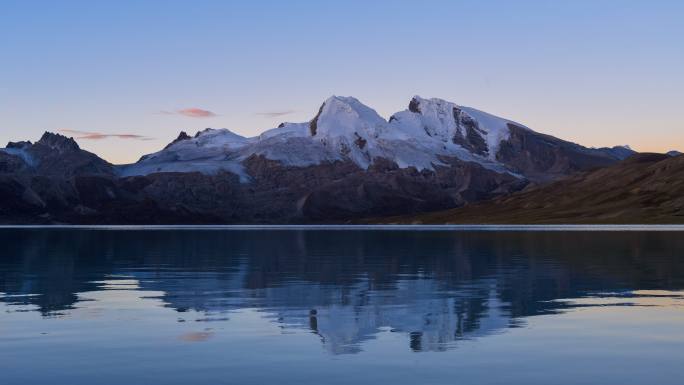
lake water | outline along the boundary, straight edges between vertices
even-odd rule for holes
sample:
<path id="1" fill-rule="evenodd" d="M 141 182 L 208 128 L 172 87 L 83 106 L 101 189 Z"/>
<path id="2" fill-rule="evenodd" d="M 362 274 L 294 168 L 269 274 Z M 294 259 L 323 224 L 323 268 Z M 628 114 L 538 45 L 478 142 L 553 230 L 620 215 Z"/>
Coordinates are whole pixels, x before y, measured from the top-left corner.
<path id="1" fill-rule="evenodd" d="M 628 231 L 432 231 L 261 229 L 232 231 L 220 229 L 0 229 L 0 384 L 31 384 L 413 384 L 682 384 L 684 371 L 684 232 Z"/>

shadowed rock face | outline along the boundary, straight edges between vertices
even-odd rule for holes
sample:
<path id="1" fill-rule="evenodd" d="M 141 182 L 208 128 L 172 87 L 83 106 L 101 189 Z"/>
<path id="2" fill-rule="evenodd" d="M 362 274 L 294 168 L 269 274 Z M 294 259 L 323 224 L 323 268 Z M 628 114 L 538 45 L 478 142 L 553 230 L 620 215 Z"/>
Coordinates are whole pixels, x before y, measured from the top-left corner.
<path id="1" fill-rule="evenodd" d="M 445 159 L 452 167 L 440 167 L 435 171 L 418 171 L 414 168 L 400 169 L 393 163 L 380 161 L 372 165 L 368 170 L 364 170 L 349 162 L 339 162 L 305 168 L 283 167 L 277 163 L 261 157 L 254 157 L 247 160 L 248 171 L 254 178 L 255 193 L 250 200 L 256 203 L 255 209 L 262 205 L 272 205 L 268 210 L 287 214 L 292 220 L 317 221 L 343 221 L 372 216 L 383 216 L 398 212 L 420 212 L 433 210 L 437 207 L 455 207 L 471 201 L 491 198 L 500 194 L 518 190 L 525 186 L 527 182 L 506 174 L 499 174 L 484 168 L 477 164 Z M 272 191 L 278 192 L 274 198 Z"/>
<path id="2" fill-rule="evenodd" d="M 515 171 L 536 182 L 546 182 L 566 176 L 579 171 L 584 171 L 607 166 L 616 163 L 619 159 L 605 150 L 591 149 L 547 135 L 538 133 L 509 123 L 510 135 L 509 139 L 501 143 L 499 151 L 496 156 L 497 160 L 505 164 Z"/>
<path id="3" fill-rule="evenodd" d="M 21 148 L 31 161 L 30 163 L 26 162 L 28 167 L 26 169 L 26 174 L 47 176 L 61 178 L 67 178 L 84 174 L 97 174 L 113 176 L 115 174 L 113 166 L 96 155 L 81 149 L 75 141 L 62 135 L 46 132 L 39 141 L 33 144 L 29 142 L 22 142 Z"/>
<path id="4" fill-rule="evenodd" d="M 453 116 L 460 134 L 453 137 L 453 142 L 460 145 L 473 153 L 484 156 L 488 155 L 488 147 L 475 121 L 464 113 L 458 108 L 453 108 Z"/>
<path id="5" fill-rule="evenodd" d="M 25 216 L 34 216 L 40 214 L 43 210 L 43 205 L 39 198 L 28 188 L 14 178 L 3 175 L 0 175 L 0 208 L 0 217 L 17 217 L 21 218 Z"/>
<path id="6" fill-rule="evenodd" d="M 317 132 L 318 126 L 318 120 L 325 106 L 324 102 L 319 109 L 319 110 L 315 117 L 310 121 L 309 125 L 309 129 L 311 136 L 315 136 Z"/>
<path id="7" fill-rule="evenodd" d="M 10 154 L 4 152 L 0 152 L 0 173 L 7 173 L 21 171 L 25 169 L 28 166 L 24 160 L 20 157 L 16 155 Z"/>
<path id="8" fill-rule="evenodd" d="M 393 164 L 380 162 L 367 171 L 350 162 L 338 162 L 306 167 L 288 167 L 260 156 L 252 156 L 244 162 L 253 182 L 240 185 L 237 176 L 227 173 L 208 175 L 197 173 L 163 173 L 123 179 L 119 186 L 127 192 L 121 194 L 122 199 L 128 198 L 135 204 L 147 203 L 142 212 L 159 211 L 158 221 L 188 220 L 192 223 L 280 223 L 343 222 L 363 217 L 392 215 L 408 212 L 414 213 L 456 206 L 472 200 L 485 199 L 522 188 L 526 182 L 508 175 L 497 174 L 473 163 L 454 163 L 453 167 L 440 168 L 436 173 L 411 169 L 400 169 Z M 442 189 L 434 189 L 435 184 L 441 184 Z M 107 201 L 106 197 L 97 201 Z"/>
<path id="9" fill-rule="evenodd" d="M 115 173 L 112 165 L 93 154 L 81 149 L 75 141 L 62 135 L 46 132 L 37 143 L 25 142 L 9 143 L 7 148 L 14 153 L 0 152 L 0 213 L 0 222 L 29 223 L 51 221 L 55 214 L 78 210 L 84 199 L 95 199 L 94 195 L 80 194 L 77 185 L 78 179 L 86 175 L 98 176 L 102 180 L 114 181 Z"/>
<path id="10" fill-rule="evenodd" d="M 671 157 L 664 154 L 638 154 L 612 166 L 574 175 L 547 185 L 528 189 L 518 193 L 498 198 L 490 202 L 483 202 L 456 209 L 400 218 L 390 219 L 389 222 L 450 223 L 605 223 L 609 224 L 632 223 L 684 223 L 684 156 Z"/>
<path id="11" fill-rule="evenodd" d="M 421 113 L 419 101 L 414 98 L 412 98 L 410 102 L 408 107 L 409 111 L 416 113 Z"/>

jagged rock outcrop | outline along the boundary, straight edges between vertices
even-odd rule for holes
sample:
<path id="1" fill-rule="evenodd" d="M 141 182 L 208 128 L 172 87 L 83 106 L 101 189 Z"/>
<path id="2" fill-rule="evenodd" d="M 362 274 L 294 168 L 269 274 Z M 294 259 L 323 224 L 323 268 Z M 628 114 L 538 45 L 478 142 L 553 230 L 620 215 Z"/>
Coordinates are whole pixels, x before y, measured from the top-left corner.
<path id="1" fill-rule="evenodd" d="M 165 145 L 164 149 L 167 149 L 173 145 L 181 141 L 185 140 L 192 139 L 185 131 L 181 131 L 177 138 L 175 139 L 166 146 Z"/>
<path id="2" fill-rule="evenodd" d="M 28 175 L 37 175 L 64 178 L 85 174 L 115 175 L 114 167 L 96 155 L 81 149 L 73 138 L 68 138 L 63 135 L 45 132 L 38 142 L 11 142 L 0 153 L 0 166 L 8 172 L 23 172 Z M 3 158 L 14 163 L 10 166 L 3 166 Z"/>

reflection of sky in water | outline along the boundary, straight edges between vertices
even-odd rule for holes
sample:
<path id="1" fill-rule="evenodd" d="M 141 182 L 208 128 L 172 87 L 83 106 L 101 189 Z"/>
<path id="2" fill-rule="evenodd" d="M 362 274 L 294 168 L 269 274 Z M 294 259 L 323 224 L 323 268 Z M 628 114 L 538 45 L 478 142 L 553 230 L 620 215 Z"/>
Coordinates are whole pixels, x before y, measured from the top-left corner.
<path id="1" fill-rule="evenodd" d="M 7 384 L 54 382 L 55 375 L 63 383 L 136 383 L 141 380 L 169 383 L 223 382 L 244 384 L 272 382 L 283 383 L 507 383 L 676 383 L 683 373 L 681 352 L 684 347 L 684 267 L 680 262 L 684 244 L 675 233 L 599 234 L 344 234 L 310 233 L 270 234 L 267 241 L 257 234 L 135 234 L 128 232 L 63 233 L 11 233 L 12 247 L 0 253 L 0 368 Z"/>

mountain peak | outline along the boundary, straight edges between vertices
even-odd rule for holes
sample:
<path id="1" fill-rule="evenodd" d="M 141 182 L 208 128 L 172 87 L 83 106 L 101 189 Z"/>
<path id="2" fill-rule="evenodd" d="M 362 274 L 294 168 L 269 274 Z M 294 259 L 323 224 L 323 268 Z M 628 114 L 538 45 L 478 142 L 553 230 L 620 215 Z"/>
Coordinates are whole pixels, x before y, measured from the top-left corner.
<path id="1" fill-rule="evenodd" d="M 456 106 L 454 103 L 442 99 L 436 98 L 424 98 L 418 95 L 412 97 L 409 103 L 409 111 L 417 113 L 424 113 L 426 108 L 432 109 L 441 108 L 448 108 Z"/>
<path id="2" fill-rule="evenodd" d="M 164 149 L 166 149 L 177 143 L 181 141 L 186 140 L 192 139 L 192 137 L 188 135 L 185 131 L 181 131 L 177 138 L 164 147 Z"/>
<path id="3" fill-rule="evenodd" d="M 335 103 L 333 102 L 344 103 L 349 104 L 354 102 L 359 103 L 359 100 L 353 97 L 349 96 L 345 96 L 331 95 L 331 96 L 327 98 L 324 102 L 325 103 Z"/>
<path id="4" fill-rule="evenodd" d="M 362 136 L 362 132 L 366 132 L 379 125 L 383 125 L 387 123 L 376 111 L 362 103 L 356 98 L 348 96 L 346 97 L 333 95 L 324 101 L 315 117 L 310 121 L 310 132 L 311 136 L 322 137 L 354 136 L 355 133 Z"/>
<path id="5" fill-rule="evenodd" d="M 163 150 L 173 147 L 174 149 L 183 148 L 191 148 L 195 149 L 202 148 L 237 148 L 247 143 L 248 139 L 225 128 L 216 129 L 212 128 L 206 128 L 203 130 L 199 131 L 192 137 L 185 132 L 181 132 L 178 137 L 166 146 Z"/>
<path id="6" fill-rule="evenodd" d="M 496 160 L 496 155 L 500 143 L 509 137 L 509 123 L 527 130 L 526 127 L 512 121 L 495 116 L 473 108 L 463 106 L 438 98 L 424 98 L 416 94 L 409 102 L 408 110 L 396 113 L 390 118 L 390 122 L 395 128 L 408 129 L 412 130 L 410 136 L 418 136 L 421 130 L 430 138 L 446 144 L 451 143 L 455 144 L 474 154 Z"/>
<path id="7" fill-rule="evenodd" d="M 412 126 L 417 126 L 424 130 L 426 135 L 444 142 L 451 142 L 457 133 L 462 137 L 464 133 L 459 130 L 458 114 L 460 110 L 455 104 L 441 99 L 426 99 L 416 95 L 409 101 L 408 110 L 395 114 L 390 120 L 394 122 L 397 121 L 405 123 L 410 121 Z"/>
<path id="8" fill-rule="evenodd" d="M 13 142 L 9 141 L 5 148 L 12 149 L 24 149 L 28 148 L 32 145 L 32 141 L 25 141 Z"/>
<path id="9" fill-rule="evenodd" d="M 81 149 L 73 138 L 62 135 L 46 131 L 39 140 L 36 144 L 40 144 L 61 152 L 68 151 L 74 151 Z"/>

